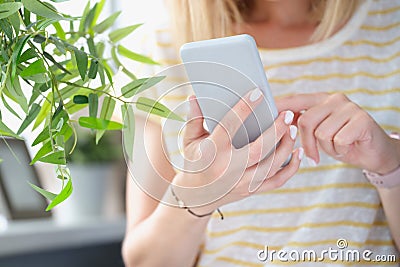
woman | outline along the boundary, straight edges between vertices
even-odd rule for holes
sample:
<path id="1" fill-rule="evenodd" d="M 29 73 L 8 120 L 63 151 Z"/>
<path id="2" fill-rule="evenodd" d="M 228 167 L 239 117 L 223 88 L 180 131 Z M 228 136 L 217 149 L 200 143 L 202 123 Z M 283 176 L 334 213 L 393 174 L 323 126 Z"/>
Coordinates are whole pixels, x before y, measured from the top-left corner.
<path id="1" fill-rule="evenodd" d="M 178 58 L 175 47 L 185 42 L 243 33 L 250 34 L 255 38 L 280 113 L 274 126 L 263 134 L 264 140 L 274 140 L 272 132 L 276 129 L 276 140 L 281 142 L 274 156 L 260 161 L 262 150 L 267 151 L 271 145 L 266 142 L 260 151 L 259 142 L 248 146 L 249 151 L 255 155 L 245 167 L 243 177 L 234 189 L 217 201 L 198 208 L 183 208 L 192 196 L 174 191 L 175 187 L 165 188 L 165 198 L 179 202 L 182 209 L 161 204 L 145 194 L 128 178 L 127 208 L 128 224 L 123 253 L 127 266 L 270 266 L 285 264 L 303 264 L 286 255 L 283 259 L 272 258 L 271 250 L 286 252 L 312 250 L 318 254 L 318 261 L 312 265 L 345 265 L 352 264 L 380 266 L 380 262 L 369 262 L 367 257 L 358 262 L 351 259 L 324 256 L 323 251 L 330 249 L 343 250 L 372 251 L 371 259 L 378 255 L 397 255 L 400 242 L 400 141 L 389 137 L 387 133 L 399 131 L 400 75 L 400 1 L 312 0 L 282 0 L 278 1 L 258 0 L 171 0 L 174 36 L 167 30 L 158 31 L 156 38 L 157 48 L 150 48 L 153 57 L 166 65 L 176 63 Z M 227 143 L 226 132 L 218 128 L 210 135 L 203 129 L 200 109 L 194 97 L 190 97 L 190 115 L 184 138 L 185 157 L 199 157 L 199 151 L 206 155 L 216 152 L 216 162 L 206 171 L 197 175 L 176 173 L 162 153 L 161 127 L 154 123 L 148 123 L 146 137 L 151 145 L 149 159 L 163 177 L 176 185 L 190 186 L 203 185 L 219 177 L 227 155 L 240 156 L 240 152 Z M 251 112 L 246 105 L 254 107 L 259 103 L 258 92 L 254 91 L 241 100 L 233 109 L 242 120 Z M 250 193 L 248 187 L 255 167 L 272 166 L 265 180 L 256 193 Z M 229 126 L 227 132 L 233 134 L 241 124 L 228 114 L 222 124 Z M 297 128 L 290 124 L 298 125 L 302 148 L 294 148 Z M 220 220 L 219 214 L 208 215 L 220 207 L 226 219 Z M 294 150 L 290 164 L 280 169 L 281 165 Z M 303 152 L 307 157 L 307 163 L 299 167 Z M 363 176 L 362 169 L 368 170 L 367 177 L 377 185 L 373 185 Z M 398 262 L 386 262 L 381 264 L 397 266 Z M 237 170 L 227 168 L 231 177 Z M 215 145 L 209 145 L 203 140 L 212 141 Z"/>

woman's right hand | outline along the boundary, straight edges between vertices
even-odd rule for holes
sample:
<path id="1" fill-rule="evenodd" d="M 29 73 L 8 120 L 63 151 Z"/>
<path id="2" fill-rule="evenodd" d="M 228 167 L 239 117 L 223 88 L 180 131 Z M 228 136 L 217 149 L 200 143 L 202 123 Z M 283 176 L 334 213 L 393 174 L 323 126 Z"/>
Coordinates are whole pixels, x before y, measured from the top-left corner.
<path id="1" fill-rule="evenodd" d="M 279 114 L 274 124 L 253 142 L 237 150 L 232 144 L 233 137 L 246 119 L 263 99 L 260 89 L 254 89 L 238 102 L 224 117 L 210 135 L 203 127 L 203 117 L 195 96 L 189 98 L 191 111 L 184 135 L 184 154 L 186 159 L 185 171 L 177 175 L 173 181 L 173 189 L 176 195 L 186 206 L 199 213 L 207 213 L 225 204 L 240 200 L 256 192 L 265 192 L 280 187 L 291 177 L 296 173 L 304 153 L 302 147 L 293 151 L 297 132 L 296 126 L 291 125 L 294 116 L 292 111 L 286 111 Z M 281 167 L 290 155 L 292 153 L 292 159 L 287 166 Z M 267 156 L 279 141 L 280 143 L 275 152 Z"/>

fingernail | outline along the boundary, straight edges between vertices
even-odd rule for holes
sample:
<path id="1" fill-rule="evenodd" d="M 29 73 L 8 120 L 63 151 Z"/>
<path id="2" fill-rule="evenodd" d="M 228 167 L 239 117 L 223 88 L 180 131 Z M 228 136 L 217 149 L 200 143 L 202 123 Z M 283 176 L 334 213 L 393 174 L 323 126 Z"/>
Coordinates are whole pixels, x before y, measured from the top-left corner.
<path id="1" fill-rule="evenodd" d="M 291 140 L 295 140 L 297 135 L 298 128 L 296 126 L 292 125 L 289 127 L 290 133 L 290 137 L 293 139 Z"/>
<path id="2" fill-rule="evenodd" d="M 317 165 L 317 164 L 312 158 L 308 157 L 307 156 L 307 161 L 308 165 L 312 167 L 316 167 Z"/>
<path id="3" fill-rule="evenodd" d="M 298 157 L 300 161 L 303 159 L 304 155 L 304 150 L 301 146 L 299 149 L 299 152 Z"/>
<path id="4" fill-rule="evenodd" d="M 294 113 L 293 112 L 289 110 L 290 111 L 286 111 L 284 120 L 285 124 L 290 125 L 293 121 L 294 117 Z"/>
<path id="5" fill-rule="evenodd" d="M 255 102 L 256 101 L 261 97 L 262 93 L 260 90 L 260 89 L 257 88 L 253 90 L 250 95 L 249 99 L 251 102 Z"/>

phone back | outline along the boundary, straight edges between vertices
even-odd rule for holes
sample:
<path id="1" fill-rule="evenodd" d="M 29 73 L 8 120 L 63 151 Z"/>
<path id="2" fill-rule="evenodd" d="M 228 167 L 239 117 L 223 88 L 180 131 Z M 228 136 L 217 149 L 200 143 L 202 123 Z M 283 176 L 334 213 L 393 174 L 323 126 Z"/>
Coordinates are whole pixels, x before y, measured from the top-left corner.
<path id="1" fill-rule="evenodd" d="M 260 88 L 264 95 L 264 100 L 245 121 L 243 125 L 233 138 L 233 145 L 237 148 L 242 147 L 250 142 L 254 141 L 259 135 L 272 125 L 274 120 L 277 116 L 277 112 L 264 70 L 255 41 L 250 35 L 238 35 L 235 36 L 189 43 L 185 44 L 181 47 L 181 56 L 184 63 L 187 74 L 197 98 L 204 117 L 208 129 L 211 133 L 227 112 L 247 93 L 256 87 Z"/>

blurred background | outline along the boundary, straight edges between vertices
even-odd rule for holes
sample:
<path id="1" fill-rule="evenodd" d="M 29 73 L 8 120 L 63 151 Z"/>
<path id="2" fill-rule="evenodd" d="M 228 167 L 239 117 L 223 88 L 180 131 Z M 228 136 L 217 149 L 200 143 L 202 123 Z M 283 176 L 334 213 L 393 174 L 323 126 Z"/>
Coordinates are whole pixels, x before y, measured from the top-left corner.
<path id="1" fill-rule="evenodd" d="M 42 267 L 51 266 L 123 266 L 121 255 L 121 245 L 125 229 L 125 190 L 126 168 L 121 145 L 121 132 L 107 132 L 97 147 L 90 131 L 81 130 L 79 141 L 74 153 L 68 160 L 71 173 L 74 178 L 74 191 L 71 197 L 50 212 L 43 212 L 47 204 L 42 197 L 30 188 L 25 177 L 32 183 L 41 185 L 48 190 L 58 192 L 59 188 L 53 166 L 45 163 L 35 163 L 33 167 L 28 164 L 35 152 L 29 145 L 37 132 L 25 133 L 26 144 L 22 141 L 9 142 L 19 159 L 17 161 L 5 144 L 0 145 L 0 156 L 3 160 L 2 164 L 2 190 L 0 190 L 0 266 L 11 267 L 38 266 Z M 113 27 L 116 28 L 144 22 L 146 27 L 140 28 L 123 41 L 124 46 L 137 52 L 140 47 L 139 41 L 146 32 L 147 26 L 161 24 L 168 20 L 163 0 L 108 0 L 99 21 L 119 10 L 123 12 Z M 66 2 L 56 4 L 57 9 L 68 14 L 80 16 L 87 1 L 71 0 Z M 8 125 L 14 126 L 13 130 L 18 129 L 20 122 L 13 123 L 12 118 L 3 116 L 2 120 Z M 9 202 L 12 202 L 14 207 L 10 211 Z M 131 66 L 134 73 L 136 66 Z M 127 60 L 126 65 L 133 64 Z"/>

